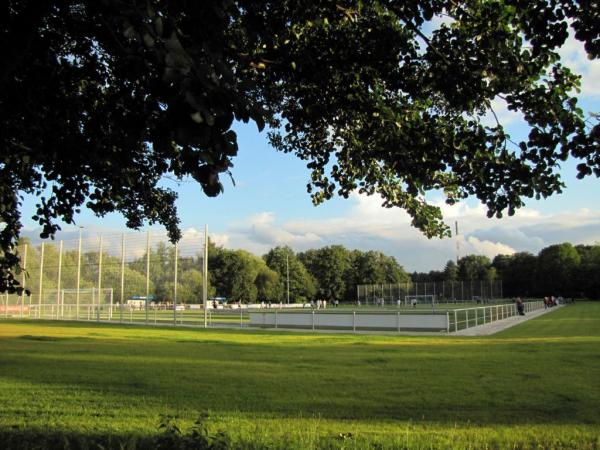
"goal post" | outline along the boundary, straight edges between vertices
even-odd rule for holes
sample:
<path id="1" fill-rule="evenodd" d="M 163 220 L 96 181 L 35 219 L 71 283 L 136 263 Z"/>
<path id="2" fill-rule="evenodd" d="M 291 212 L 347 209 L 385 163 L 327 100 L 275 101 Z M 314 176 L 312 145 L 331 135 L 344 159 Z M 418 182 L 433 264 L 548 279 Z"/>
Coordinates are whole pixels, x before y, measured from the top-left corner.
<path id="1" fill-rule="evenodd" d="M 425 294 L 421 295 L 405 295 L 405 305 L 410 306 L 416 306 L 420 304 L 431 305 L 433 309 L 437 301 L 437 295 L 429 294 Z"/>
<path id="2" fill-rule="evenodd" d="M 89 313 L 93 311 L 98 313 L 102 310 L 106 310 L 108 320 L 112 320 L 113 305 L 114 295 L 113 288 L 82 288 L 78 289 L 62 289 L 59 300 L 59 304 L 60 317 L 77 317 L 76 311 L 73 309 L 77 307 L 77 299 L 79 299 L 79 308 Z"/>

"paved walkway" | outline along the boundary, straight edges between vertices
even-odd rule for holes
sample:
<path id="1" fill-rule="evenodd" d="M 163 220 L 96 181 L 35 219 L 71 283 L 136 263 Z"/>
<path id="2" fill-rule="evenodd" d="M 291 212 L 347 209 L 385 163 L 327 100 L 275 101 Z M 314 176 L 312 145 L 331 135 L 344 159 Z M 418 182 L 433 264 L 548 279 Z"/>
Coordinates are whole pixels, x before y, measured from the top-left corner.
<path id="1" fill-rule="evenodd" d="M 465 329 L 450 333 L 450 335 L 463 336 L 478 336 L 491 335 L 519 324 L 523 322 L 540 316 L 556 310 L 564 306 L 563 304 L 552 308 L 544 309 L 544 308 L 527 313 L 523 316 L 516 316 L 482 325 Z"/>

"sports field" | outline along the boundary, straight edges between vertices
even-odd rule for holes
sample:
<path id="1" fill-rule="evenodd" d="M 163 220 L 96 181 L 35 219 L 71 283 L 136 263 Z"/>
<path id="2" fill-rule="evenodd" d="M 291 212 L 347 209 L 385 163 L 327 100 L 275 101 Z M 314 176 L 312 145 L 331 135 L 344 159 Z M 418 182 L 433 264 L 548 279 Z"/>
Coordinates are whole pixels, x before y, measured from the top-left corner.
<path id="1" fill-rule="evenodd" d="M 414 306 L 408 305 L 398 305 L 391 303 L 380 306 L 365 304 L 358 306 L 354 304 L 340 304 L 337 308 L 330 305 L 327 309 L 299 308 L 278 308 L 276 304 L 271 308 L 253 309 L 239 308 L 211 309 L 207 310 L 207 324 L 212 327 L 224 326 L 233 327 L 238 326 L 242 327 L 249 325 L 249 311 L 257 311 L 273 313 L 278 312 L 301 312 L 314 311 L 318 314 L 324 314 L 353 311 L 360 312 L 381 312 L 408 314 L 452 311 L 456 309 L 479 308 L 486 306 L 512 304 L 510 299 L 498 299 L 481 304 L 472 301 L 441 303 L 437 303 L 432 307 L 431 303 L 422 302 Z M 132 309 L 126 306 L 121 309 L 117 304 L 111 309 L 106 305 L 98 309 L 95 305 L 80 305 L 79 312 L 79 320 L 137 324 L 143 323 L 163 325 L 168 325 L 173 323 L 194 326 L 204 326 L 204 309 L 191 309 L 177 310 L 149 307 L 147 312 L 143 309 Z M 54 305 L 42 305 L 40 315 L 35 306 L 29 310 L 20 312 L 16 309 L 11 312 L 14 318 L 37 318 L 56 319 L 57 312 Z M 61 318 L 68 320 L 76 319 L 76 309 L 74 305 L 64 305 Z M 0 304 L 0 318 L 4 317 Z M 464 322 L 464 313 L 458 318 Z"/>
<path id="2" fill-rule="evenodd" d="M 0 439 L 14 443 L 30 432 L 42 436 L 60 432 L 102 442 L 105 448 L 126 448 L 125 443 L 156 433 L 160 414 L 170 414 L 185 430 L 202 411 L 210 411 L 209 430 L 224 430 L 232 440 L 231 448 L 556 448 L 597 449 L 600 442 L 600 303 L 580 303 L 567 306 L 489 338 L 290 333 L 268 331 L 179 329 L 67 322 L 0 321 Z"/>

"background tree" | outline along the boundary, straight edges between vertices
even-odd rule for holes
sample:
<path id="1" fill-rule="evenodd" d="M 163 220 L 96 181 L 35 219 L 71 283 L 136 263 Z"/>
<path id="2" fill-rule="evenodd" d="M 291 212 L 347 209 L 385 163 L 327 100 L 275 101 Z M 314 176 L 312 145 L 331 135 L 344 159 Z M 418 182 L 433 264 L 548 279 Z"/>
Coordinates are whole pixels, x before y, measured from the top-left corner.
<path id="1" fill-rule="evenodd" d="M 278 279 L 279 285 L 276 291 L 280 295 L 276 299 L 283 302 L 287 302 L 287 284 L 288 264 L 289 262 L 289 278 L 290 302 L 295 303 L 303 303 L 313 299 L 316 292 L 316 284 L 315 280 L 291 248 L 287 246 L 283 247 L 276 247 L 272 249 L 263 257 L 268 267 L 278 274 Z"/>
<path id="2" fill-rule="evenodd" d="M 481 255 L 468 255 L 459 259 L 458 267 L 459 271 L 459 278 L 464 281 L 472 281 L 476 280 L 483 281 L 493 281 L 495 278 L 496 272 L 491 266 L 491 262 L 488 257 Z"/>
<path id="3" fill-rule="evenodd" d="M 587 298 L 596 299 L 600 299 L 600 245 L 577 245 L 575 248 L 580 256 L 580 263 L 577 269 L 575 276 L 576 289 L 575 294 L 583 292 Z"/>
<path id="4" fill-rule="evenodd" d="M 443 272 L 444 280 L 449 281 L 456 281 L 458 278 L 458 267 L 454 261 L 453 260 L 449 260 L 446 264 Z"/>
<path id="5" fill-rule="evenodd" d="M 350 252 L 344 247 L 340 245 L 333 245 L 314 250 L 309 250 L 298 255 L 300 260 L 317 282 L 317 297 L 327 301 L 338 300 L 343 300 L 348 295 L 355 297 L 354 291 L 356 286 L 347 286 L 345 280 L 349 278 L 348 273 L 352 268 L 352 257 Z M 353 291 L 352 294 L 347 294 L 349 289 Z"/>
<path id="6" fill-rule="evenodd" d="M 502 281 L 503 290 L 503 294 L 508 297 L 523 297 L 536 295 L 540 295 L 536 286 L 537 261 L 537 257 L 528 252 L 518 252 L 510 256 L 502 255 L 494 259 L 494 264 Z"/>
<path id="7" fill-rule="evenodd" d="M 552 245 L 541 250 L 537 259 L 537 280 L 538 292 L 545 296 L 572 295 L 579 295 L 583 292 L 575 285 L 574 281 L 577 269 L 581 261 L 581 257 L 571 243 L 563 243 L 556 245 Z"/>
<path id="8" fill-rule="evenodd" d="M 479 2 L 446 0 L 403 0 L 379 2 L 312 0 L 178 2 L 101 0 L 9 0 L 0 5 L 0 45 L 7 51 L 0 69 L 0 221 L 0 289 L 15 290 L 18 284 L 11 271 L 19 262 L 14 249 L 19 236 L 22 193 L 40 197 L 35 219 L 43 226 L 43 238 L 55 234 L 59 218 L 71 224 L 76 211 L 84 205 L 99 215 L 120 210 L 130 227 L 138 228 L 146 221 L 163 223 L 173 240 L 180 238 L 174 192 L 158 185 L 163 174 L 198 180 L 206 194 L 213 197 L 222 191 L 220 175 L 228 173 L 239 147 L 231 122 L 253 120 L 261 131 L 266 123 L 272 127 L 271 142 L 278 149 L 298 155 L 311 171 L 309 191 L 317 204 L 337 194 L 346 197 L 353 192 L 381 195 L 384 206 L 404 208 L 428 237 L 449 235 L 439 208 L 423 201 L 425 191 L 443 191 L 449 204 L 474 195 L 487 206 L 489 216 L 515 213 L 525 198 L 549 196 L 563 189 L 558 166 L 569 157 L 578 158 L 577 176 L 600 175 L 600 126 L 594 116 L 587 122 L 573 94 L 581 83 L 577 76 L 559 62 L 558 52 L 571 28 L 591 59 L 600 57 L 599 10 L 575 0 L 516 0 Z M 522 113 L 529 129 L 526 139 L 514 143 L 501 124 L 485 125 L 484 118 L 493 113 L 492 101 L 500 99 L 512 110 Z"/>
<path id="9" fill-rule="evenodd" d="M 282 289 L 282 283 L 279 274 L 266 266 L 261 267 L 255 279 L 255 285 L 257 289 L 257 297 L 258 301 L 281 301 L 285 298 Z"/>

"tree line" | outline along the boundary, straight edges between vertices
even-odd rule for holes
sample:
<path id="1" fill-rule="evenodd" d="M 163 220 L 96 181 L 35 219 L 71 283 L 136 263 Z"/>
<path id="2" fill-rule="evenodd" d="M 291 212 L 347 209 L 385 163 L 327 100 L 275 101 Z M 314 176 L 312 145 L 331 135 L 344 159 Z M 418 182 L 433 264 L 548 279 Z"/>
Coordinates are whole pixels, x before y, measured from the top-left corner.
<path id="1" fill-rule="evenodd" d="M 357 297 L 357 285 L 367 284 L 376 285 L 399 284 L 410 287 L 414 284 L 446 281 L 481 282 L 502 282 L 504 296 L 536 296 L 559 295 L 582 298 L 600 298 L 600 245 L 574 245 L 567 243 L 548 246 L 535 255 L 528 252 L 519 252 L 512 255 L 498 255 L 493 259 L 480 255 L 466 255 L 456 262 L 449 260 L 443 270 L 407 273 L 395 258 L 378 251 L 349 250 L 340 244 L 295 253 L 289 246 L 274 247 L 261 257 L 244 250 L 222 248 L 209 241 L 208 250 L 208 297 L 225 297 L 228 301 L 245 303 L 266 302 L 300 303 L 318 299 L 328 300 L 355 301 Z M 143 295 L 148 291 L 157 301 L 173 301 L 176 286 L 178 303 L 197 303 L 201 301 L 203 288 L 202 255 L 176 256 L 174 247 L 162 242 L 122 265 L 120 257 L 104 252 L 93 251 L 82 253 L 79 287 L 83 289 L 95 287 L 113 288 L 116 302 L 120 297 L 121 276 L 124 280 L 123 299 Z M 28 243 L 26 285 L 31 292 L 38 292 L 40 284 L 46 292 L 58 289 L 59 251 L 55 245 L 45 244 L 43 270 L 40 271 L 41 247 L 32 246 L 26 238 L 22 243 Z M 76 287 L 78 252 L 70 249 L 61 255 L 60 288 L 71 289 Z"/>
<path id="2" fill-rule="evenodd" d="M 378 251 L 368 251 L 350 250 L 341 245 L 333 245 L 297 253 L 287 246 L 279 246 L 272 249 L 261 258 L 243 250 L 229 250 L 210 244 L 209 249 L 209 279 L 212 290 L 232 301 L 250 302 L 261 301 L 271 301 L 287 303 L 289 297 L 289 303 L 301 303 L 316 299 L 350 301 L 356 300 L 356 284 L 381 284 L 410 282 L 410 277 L 403 267 L 399 265 L 395 258 Z"/>
<path id="3" fill-rule="evenodd" d="M 598 13 L 591 1 L 518 0 L 486 2 L 459 0 L 322 1 L 268 0 L 209 1 L 109 0 L 15 0 L 0 2 L 0 47 L 5 50 L 0 79 L 0 292 L 21 292 L 20 279 L 13 277 L 22 263 L 15 250 L 21 234 L 24 194 L 37 198 L 32 219 L 42 227 L 41 238 L 53 237 L 63 223 L 73 224 L 76 213 L 85 206 L 100 217 L 112 212 L 122 213 L 129 228 L 138 229 L 145 223 L 162 223 L 174 243 L 181 237 L 175 192 L 162 184 L 163 176 L 196 180 L 208 197 L 218 196 L 224 189 L 221 178 L 231 176 L 237 152 L 250 150 L 234 131 L 234 122 L 254 123 L 260 132 L 268 127 L 268 138 L 274 149 L 295 155 L 307 164 L 307 190 L 315 204 L 356 192 L 380 196 L 384 206 L 402 208 L 412 219 L 411 223 L 429 237 L 451 235 L 439 206 L 425 201 L 427 191 L 441 193 L 449 206 L 473 196 L 485 205 L 489 217 L 514 214 L 530 198 L 543 198 L 562 192 L 561 164 L 570 157 L 576 161 L 577 178 L 600 177 L 600 125 L 598 114 L 585 114 L 576 97 L 582 80 L 559 59 L 570 35 L 582 44 L 588 59 L 600 59 Z M 525 138 L 514 141 L 492 108 L 499 97 L 510 111 L 522 114 Z M 486 123 L 489 116 L 497 118 L 494 126 Z"/>
<path id="4" fill-rule="evenodd" d="M 447 262 L 443 270 L 439 271 L 433 270 L 427 273 L 414 272 L 411 277 L 414 282 L 455 281 L 471 281 L 475 280 L 492 281 L 502 280 L 504 296 L 525 296 L 540 297 L 552 295 L 594 299 L 600 299 L 600 245 L 574 245 L 570 243 L 561 243 L 543 248 L 537 255 L 527 252 L 518 252 L 511 255 L 498 255 L 491 260 L 487 256 L 477 255 L 468 255 L 458 259 L 458 264 L 451 260 Z"/>

